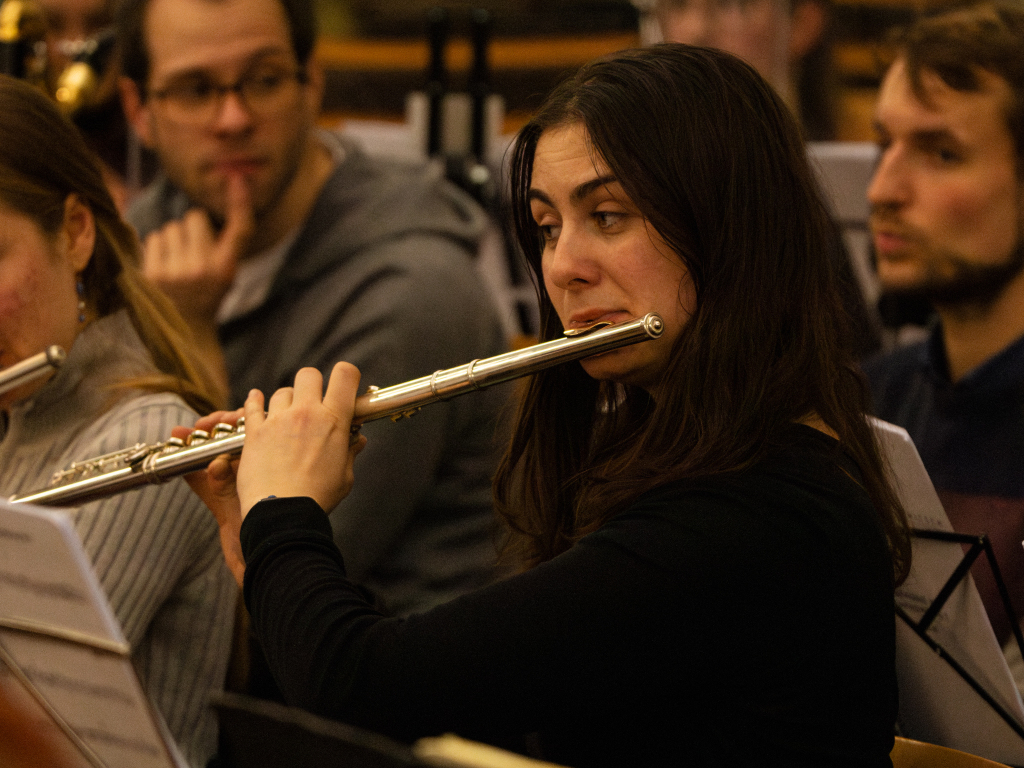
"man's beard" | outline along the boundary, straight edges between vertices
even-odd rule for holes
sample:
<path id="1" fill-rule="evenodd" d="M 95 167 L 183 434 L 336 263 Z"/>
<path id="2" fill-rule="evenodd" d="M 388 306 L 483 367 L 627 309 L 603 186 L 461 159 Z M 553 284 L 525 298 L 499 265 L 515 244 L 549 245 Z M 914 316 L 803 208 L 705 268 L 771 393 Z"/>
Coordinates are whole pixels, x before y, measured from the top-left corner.
<path id="1" fill-rule="evenodd" d="M 1024 269 L 1024 238 L 1019 234 L 1013 250 L 1003 261 L 995 264 L 979 264 L 968 261 L 956 252 L 940 252 L 944 268 L 942 274 L 932 272 L 916 285 L 887 287 L 883 290 L 884 294 L 910 301 L 926 301 L 937 307 L 971 307 L 983 309 L 991 305 Z"/>

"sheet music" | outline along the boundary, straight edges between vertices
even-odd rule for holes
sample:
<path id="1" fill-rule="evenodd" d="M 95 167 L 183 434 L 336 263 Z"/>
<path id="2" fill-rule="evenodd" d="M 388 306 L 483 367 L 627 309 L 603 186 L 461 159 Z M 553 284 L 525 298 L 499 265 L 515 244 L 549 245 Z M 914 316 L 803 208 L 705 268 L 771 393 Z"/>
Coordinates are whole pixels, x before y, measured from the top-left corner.
<path id="1" fill-rule="evenodd" d="M 954 748 L 1002 762 L 1024 766 L 1024 741 L 976 692 L 907 625 L 897 617 L 897 672 L 899 681 L 900 723 L 906 736 Z M 956 589 L 929 629 L 927 634 L 948 652 L 985 690 L 1024 727 L 1024 707 L 973 581 L 969 575 Z M 895 474 L 898 493 L 914 528 L 931 530 L 952 531 L 952 527 L 915 447 L 904 429 L 876 420 L 873 424 Z M 914 538 L 912 573 L 896 593 L 896 602 L 915 622 L 920 619 L 964 556 L 959 544 Z"/>
<path id="2" fill-rule="evenodd" d="M 68 515 L 57 511 L 0 502 L 0 546 L 5 554 L 0 566 L 0 618 L 60 628 L 97 642 L 127 649 L 127 643 L 99 585 L 92 576 L 91 565 L 81 546 Z"/>
<path id="3" fill-rule="evenodd" d="M 185 768 L 186 764 L 143 690 L 129 658 L 129 647 L 77 537 L 68 513 L 0 501 L 0 546 L 5 553 L 0 568 L 0 759 L 3 765 L 52 765 L 58 768 L 88 766 L 115 768 Z M 31 731 L 10 724 L 31 724 Z"/>

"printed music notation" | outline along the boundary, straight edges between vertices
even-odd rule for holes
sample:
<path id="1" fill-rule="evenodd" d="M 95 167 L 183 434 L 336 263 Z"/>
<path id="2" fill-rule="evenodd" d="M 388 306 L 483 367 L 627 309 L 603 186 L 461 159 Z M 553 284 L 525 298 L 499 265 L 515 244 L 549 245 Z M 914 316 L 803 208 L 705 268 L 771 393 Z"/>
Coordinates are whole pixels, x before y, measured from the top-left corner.
<path id="1" fill-rule="evenodd" d="M 955 748 L 1014 765 L 1024 764 L 1024 740 L 972 689 L 966 681 L 904 622 L 897 618 L 897 670 L 899 685 L 900 724 L 906 736 Z M 1011 718 L 1024 728 L 1024 707 L 973 580 L 968 576 L 960 581 L 926 629 L 927 636 L 971 675 Z M 895 485 L 913 530 L 952 533 L 952 526 L 914 445 L 904 429 L 876 420 L 873 425 L 893 473 Z M 896 591 L 896 604 L 913 621 L 920 624 L 965 555 L 960 544 L 914 536 L 912 570 L 906 581 Z"/>
<path id="2" fill-rule="evenodd" d="M 91 568 L 67 513 L 0 502 L 0 537 L 5 555 L 0 570 L 0 764 L 7 766 L 53 766 L 57 768 L 182 768 L 186 764 L 145 695 L 129 658 L 130 649 Z"/>

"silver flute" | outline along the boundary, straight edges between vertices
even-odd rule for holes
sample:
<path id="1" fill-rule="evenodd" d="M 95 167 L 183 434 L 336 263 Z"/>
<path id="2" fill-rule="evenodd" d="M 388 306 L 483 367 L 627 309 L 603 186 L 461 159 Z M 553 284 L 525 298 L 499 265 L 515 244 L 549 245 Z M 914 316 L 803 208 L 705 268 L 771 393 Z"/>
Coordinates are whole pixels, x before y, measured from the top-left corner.
<path id="1" fill-rule="evenodd" d="M 436 372 L 428 376 L 385 388 L 371 387 L 356 399 L 353 427 L 388 416 L 394 421 L 411 416 L 423 406 L 534 373 L 550 367 L 660 337 L 664 327 L 661 317 L 652 313 L 640 319 L 620 324 L 599 323 L 585 329 L 567 331 L 566 337 Z M 158 444 L 138 444 L 124 450 L 76 463 L 54 475 L 49 488 L 28 494 L 12 497 L 10 501 L 53 506 L 71 506 L 116 494 L 149 484 L 158 484 L 174 477 L 204 468 L 217 456 L 241 454 L 245 436 L 243 422 L 236 427 L 218 423 L 212 434 L 197 429 L 185 440 L 177 438 Z"/>
<path id="2" fill-rule="evenodd" d="M 4 393 L 49 374 L 61 366 L 66 356 L 65 352 L 60 346 L 52 345 L 42 352 L 25 359 L 0 371 L 0 395 Z"/>

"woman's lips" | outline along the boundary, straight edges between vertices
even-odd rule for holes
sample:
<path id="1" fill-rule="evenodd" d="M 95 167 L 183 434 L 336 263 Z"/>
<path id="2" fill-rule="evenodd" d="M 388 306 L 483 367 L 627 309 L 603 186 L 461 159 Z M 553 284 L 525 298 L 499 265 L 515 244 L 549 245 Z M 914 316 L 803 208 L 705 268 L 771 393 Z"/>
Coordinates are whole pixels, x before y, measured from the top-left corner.
<path id="1" fill-rule="evenodd" d="M 616 323 L 621 322 L 628 318 L 628 313 L 621 310 L 615 310 L 611 311 L 600 311 L 575 313 L 569 318 L 568 329 L 577 330 L 585 329 L 601 322 Z"/>

